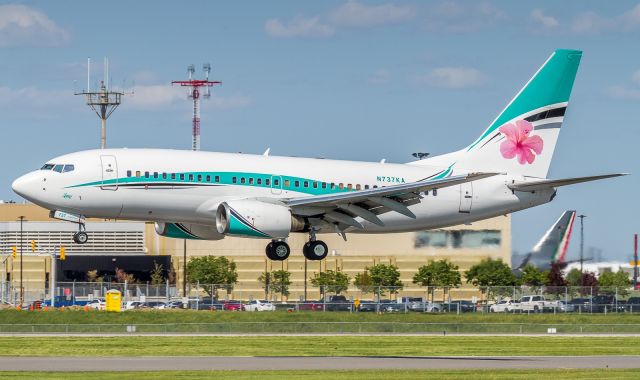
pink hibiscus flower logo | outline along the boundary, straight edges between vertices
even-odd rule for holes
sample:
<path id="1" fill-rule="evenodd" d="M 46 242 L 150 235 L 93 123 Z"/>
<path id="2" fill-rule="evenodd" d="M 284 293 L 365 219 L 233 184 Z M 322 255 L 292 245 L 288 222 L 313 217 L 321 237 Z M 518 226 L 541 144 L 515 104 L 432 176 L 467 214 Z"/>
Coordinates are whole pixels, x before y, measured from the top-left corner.
<path id="1" fill-rule="evenodd" d="M 541 154 L 543 147 L 543 141 L 538 135 L 528 136 L 533 129 L 533 125 L 529 122 L 525 120 L 519 120 L 514 124 L 510 123 L 502 126 L 498 130 L 507 138 L 500 144 L 500 150 L 503 157 L 507 159 L 511 159 L 517 156 L 518 162 L 522 165 L 527 164 L 531 164 L 535 161 L 535 156 Z"/>

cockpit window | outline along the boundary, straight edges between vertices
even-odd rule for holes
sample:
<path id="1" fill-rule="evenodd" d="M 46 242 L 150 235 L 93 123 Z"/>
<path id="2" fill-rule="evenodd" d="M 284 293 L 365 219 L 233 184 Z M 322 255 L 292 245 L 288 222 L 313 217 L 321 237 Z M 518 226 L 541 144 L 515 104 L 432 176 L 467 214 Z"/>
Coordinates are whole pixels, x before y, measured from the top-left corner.
<path id="1" fill-rule="evenodd" d="M 46 164 L 40 168 L 42 169 L 40 170 L 49 170 L 53 169 L 55 165 L 53 164 L 48 163 Z"/>
<path id="2" fill-rule="evenodd" d="M 68 172 L 70 172 L 74 170 L 74 165 L 72 164 L 66 164 L 63 169 L 63 173 Z"/>
<path id="3" fill-rule="evenodd" d="M 63 169 L 64 165 L 55 165 L 53 169 L 53 171 L 55 171 L 59 173 L 61 173 Z"/>

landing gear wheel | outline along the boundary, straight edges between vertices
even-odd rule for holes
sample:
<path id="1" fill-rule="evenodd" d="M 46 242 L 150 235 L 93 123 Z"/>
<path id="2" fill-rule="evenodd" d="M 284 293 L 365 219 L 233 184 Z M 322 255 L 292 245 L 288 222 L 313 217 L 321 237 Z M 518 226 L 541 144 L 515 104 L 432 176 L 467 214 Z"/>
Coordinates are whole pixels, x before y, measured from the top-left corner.
<path id="1" fill-rule="evenodd" d="M 87 233 L 83 231 L 79 231 L 73 235 L 73 241 L 78 244 L 85 244 L 88 240 L 89 238 Z"/>
<path id="2" fill-rule="evenodd" d="M 266 250 L 266 254 L 269 259 L 276 261 L 284 261 L 289 257 L 290 253 L 290 247 L 286 242 L 282 241 L 273 241 L 267 245 Z"/>
<path id="3" fill-rule="evenodd" d="M 308 241 L 303 247 L 303 253 L 305 257 L 309 260 L 321 260 L 325 258 L 328 254 L 328 246 L 322 241 L 317 240 L 313 241 Z"/>

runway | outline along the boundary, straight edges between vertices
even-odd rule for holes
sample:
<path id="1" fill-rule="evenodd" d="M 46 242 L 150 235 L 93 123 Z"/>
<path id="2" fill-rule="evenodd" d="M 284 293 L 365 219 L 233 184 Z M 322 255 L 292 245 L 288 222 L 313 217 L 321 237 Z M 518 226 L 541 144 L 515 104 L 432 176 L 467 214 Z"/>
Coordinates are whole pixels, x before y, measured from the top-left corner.
<path id="1" fill-rule="evenodd" d="M 640 356 L 583 356 L 499 357 L 495 356 L 477 357 L 343 357 L 297 357 L 290 357 L 0 357 L 0 371 L 62 371 L 69 372 L 92 371 L 155 371 L 178 370 L 347 370 L 370 369 L 414 369 L 418 370 L 451 369 L 583 369 L 614 368 L 619 369 L 640 368 Z"/>

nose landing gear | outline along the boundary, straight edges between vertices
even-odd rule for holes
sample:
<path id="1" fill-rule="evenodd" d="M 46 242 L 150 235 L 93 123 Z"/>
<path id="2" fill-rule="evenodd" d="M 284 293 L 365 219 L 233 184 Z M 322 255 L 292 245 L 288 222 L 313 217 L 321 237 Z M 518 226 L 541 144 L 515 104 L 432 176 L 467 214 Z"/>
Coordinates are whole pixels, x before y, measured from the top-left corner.
<path id="1" fill-rule="evenodd" d="M 86 229 L 84 223 L 79 223 L 79 231 L 74 234 L 73 237 L 73 241 L 77 244 L 84 244 L 88 241 L 89 237 L 87 233 L 86 234 Z"/>

